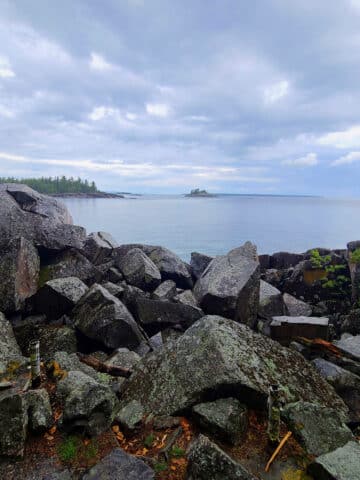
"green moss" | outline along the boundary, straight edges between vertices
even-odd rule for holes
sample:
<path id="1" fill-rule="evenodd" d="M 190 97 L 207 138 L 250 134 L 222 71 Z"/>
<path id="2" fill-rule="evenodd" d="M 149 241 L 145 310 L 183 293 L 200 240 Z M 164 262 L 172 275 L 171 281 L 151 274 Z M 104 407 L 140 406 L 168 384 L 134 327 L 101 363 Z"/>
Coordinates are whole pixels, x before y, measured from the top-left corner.
<path id="1" fill-rule="evenodd" d="M 185 450 L 177 446 L 174 446 L 171 450 L 170 455 L 171 453 L 171 456 L 178 458 L 186 456 L 185 455 Z"/>
<path id="2" fill-rule="evenodd" d="M 152 434 L 149 435 L 145 438 L 144 443 L 145 447 L 150 448 L 151 448 L 154 442 L 155 438 L 156 437 Z"/>
<path id="3" fill-rule="evenodd" d="M 157 473 L 163 472 L 163 471 L 167 470 L 168 466 L 166 463 L 156 463 L 154 466 L 154 471 Z"/>
<path id="4" fill-rule="evenodd" d="M 360 264 L 360 248 L 355 249 L 351 254 L 350 252 L 350 262 L 354 264 Z"/>
<path id="5" fill-rule="evenodd" d="M 58 453 L 59 457 L 62 462 L 67 463 L 72 461 L 76 458 L 79 446 L 79 439 L 74 436 L 70 436 L 65 438 L 59 446 L 58 449 Z"/>

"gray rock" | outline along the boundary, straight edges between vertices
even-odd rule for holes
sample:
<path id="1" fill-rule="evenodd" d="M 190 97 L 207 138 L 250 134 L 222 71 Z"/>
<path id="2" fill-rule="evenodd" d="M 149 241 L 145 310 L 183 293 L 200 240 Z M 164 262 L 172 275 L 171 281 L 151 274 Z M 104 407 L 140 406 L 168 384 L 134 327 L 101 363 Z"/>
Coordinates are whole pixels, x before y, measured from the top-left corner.
<path id="1" fill-rule="evenodd" d="M 233 250 L 226 255 L 217 257 L 211 261 L 207 268 L 197 282 L 194 289 L 194 294 L 201 308 L 208 314 L 215 314 L 224 316 L 246 324 L 253 327 L 256 321 L 259 301 L 260 279 L 260 267 L 256 253 L 256 247 L 249 242 L 244 245 Z"/>
<path id="2" fill-rule="evenodd" d="M 88 235 L 84 244 L 83 251 L 84 255 L 95 265 L 98 265 L 104 263 L 110 259 L 111 259 L 113 249 L 119 246 L 114 238 L 108 233 L 99 231 L 101 232 L 95 232 Z"/>
<path id="3" fill-rule="evenodd" d="M 335 345 L 344 351 L 353 356 L 356 360 L 360 361 L 360 335 L 356 335 L 358 336 L 355 336 L 344 339 L 334 342 Z"/>
<path id="4" fill-rule="evenodd" d="M 177 292 L 175 282 L 171 280 L 167 280 L 159 285 L 152 294 L 152 298 L 156 300 L 172 300 L 175 296 Z"/>
<path id="5" fill-rule="evenodd" d="M 26 399 L 24 394 L 15 391 L 12 389 L 10 390 L 0 391 L 0 423 L 1 427 L 0 444 L 0 456 L 22 456 L 24 452 L 28 420 L 27 407 Z"/>
<path id="6" fill-rule="evenodd" d="M 121 272 L 115 267 L 110 267 L 112 268 L 109 268 L 105 275 L 104 279 L 107 281 L 111 282 L 116 284 L 122 281 L 124 277 L 123 276 Z"/>
<path id="7" fill-rule="evenodd" d="M 143 290 L 152 291 L 161 284 L 161 275 L 158 268 L 142 250 L 138 248 L 131 249 L 123 256 L 118 256 L 116 265 L 120 270 L 124 276 L 126 282 Z"/>
<path id="8" fill-rule="evenodd" d="M 63 351 L 59 351 L 54 354 L 53 360 L 57 362 L 62 370 L 69 371 L 80 371 L 86 375 L 92 378 L 96 381 L 100 383 L 105 383 L 106 385 L 110 382 L 106 381 L 111 379 L 111 377 L 98 372 L 91 367 L 80 361 L 76 353 L 69 354 Z"/>
<path id="9" fill-rule="evenodd" d="M 304 254 L 298 254 L 286 252 L 276 252 L 270 256 L 270 262 L 269 268 L 274 269 L 287 269 L 291 267 L 295 267 L 298 263 L 304 260 Z"/>
<path id="10" fill-rule="evenodd" d="M 137 298 L 135 302 L 135 316 L 140 324 L 152 335 L 169 326 L 176 325 L 180 325 L 187 328 L 204 315 L 200 308 L 182 304 L 159 300 L 151 300 L 143 298 Z"/>
<path id="11" fill-rule="evenodd" d="M 113 365 L 131 369 L 140 361 L 141 357 L 135 352 L 129 350 L 125 348 L 119 348 L 106 360 L 106 364 Z"/>
<path id="12" fill-rule="evenodd" d="M 284 313 L 287 315 L 296 317 L 299 316 L 311 316 L 312 312 L 312 307 L 308 304 L 296 298 L 289 294 L 285 293 L 283 297 L 286 312 Z"/>
<path id="13" fill-rule="evenodd" d="M 317 456 L 322 455 L 344 445 L 349 441 L 354 439 L 351 431 L 343 422 L 341 417 L 336 410 L 317 405 L 309 402 L 297 402 L 286 405 L 282 412 L 284 418 L 290 429 L 309 454 Z"/>
<path id="14" fill-rule="evenodd" d="M 38 193 L 25 185 L 13 184 L 2 184 L 0 187 L 0 246 L 4 247 L 11 239 L 23 237 L 38 246 L 44 247 L 50 250 L 62 250 L 68 247 L 81 248 L 86 236 L 85 229 L 72 225 L 72 219 L 70 214 L 62 202 L 55 199 Z"/>
<path id="15" fill-rule="evenodd" d="M 209 264 L 213 259 L 213 257 L 200 253 L 196 252 L 192 252 L 191 255 L 191 259 L 190 263 L 191 269 L 193 276 L 197 279 L 199 279 L 202 274 Z"/>
<path id="16" fill-rule="evenodd" d="M 356 423 L 360 422 L 360 377 L 349 371 L 339 366 L 320 358 L 312 360 L 315 367 L 324 378 L 333 386 L 335 390 L 342 399 L 349 409 L 350 413 L 350 421 Z"/>
<path id="17" fill-rule="evenodd" d="M 360 333 L 360 309 L 353 309 L 348 315 L 344 316 L 341 325 L 341 331 L 343 332 L 347 332 L 353 335 L 359 335 Z"/>
<path id="18" fill-rule="evenodd" d="M 143 338 L 135 321 L 130 313 L 122 302 L 111 294 L 100 285 L 95 284 L 90 289 L 81 299 L 72 311 L 72 317 L 75 323 L 76 328 L 84 335 L 90 339 L 101 343 L 104 347 L 113 349 L 121 347 L 127 347 L 134 348 L 141 342 Z"/>
<path id="19" fill-rule="evenodd" d="M 260 289 L 259 304 L 258 315 L 263 318 L 270 319 L 274 316 L 280 315 L 284 315 L 285 309 L 283 298 L 281 292 L 276 288 L 270 284 L 260 279 Z"/>
<path id="20" fill-rule="evenodd" d="M 100 281 L 102 275 L 99 269 L 96 268 L 86 257 L 76 250 L 72 249 L 61 252 L 51 259 L 50 263 L 41 267 L 40 274 L 39 287 L 43 286 L 48 281 L 61 278 L 76 277 L 88 285 L 90 285 L 96 281 Z"/>
<path id="21" fill-rule="evenodd" d="M 86 292 L 87 292 L 88 288 L 79 278 L 73 277 L 67 277 L 63 278 L 59 278 L 46 282 L 26 303 L 33 313 L 42 314 L 46 315 L 48 320 L 54 320 L 69 312 Z"/>
<path id="22" fill-rule="evenodd" d="M 174 301 L 178 303 L 180 303 L 184 305 L 188 305 L 194 307 L 199 307 L 199 306 L 195 297 L 191 290 L 184 290 L 186 291 L 180 293 L 174 297 Z"/>
<path id="23" fill-rule="evenodd" d="M 58 399 L 64 403 L 63 414 L 61 418 L 61 425 L 64 430 L 69 431 L 78 431 L 80 428 L 85 433 L 89 435 L 98 435 L 109 428 L 115 415 L 115 409 L 117 405 L 116 397 L 111 388 L 97 382 L 92 378 L 80 371 L 70 371 L 66 377 L 58 383 L 57 393 Z"/>
<path id="24" fill-rule="evenodd" d="M 49 396 L 45 389 L 42 388 L 37 390 L 31 390 L 26 393 L 26 399 L 28 411 L 29 420 L 29 424 L 30 430 L 34 433 L 40 434 L 47 430 L 51 427 L 53 423 L 53 419 Z"/>
<path id="25" fill-rule="evenodd" d="M 0 259 L 0 311 L 7 313 L 12 313 L 21 309 L 24 305 L 25 300 L 36 292 L 38 284 L 40 265 L 40 260 L 36 249 L 31 242 L 22 237 L 11 240 L 5 249 L 3 249 Z"/>
<path id="26" fill-rule="evenodd" d="M 114 296 L 120 300 L 123 298 L 125 289 L 124 288 L 122 285 L 118 285 L 111 282 L 106 282 L 101 285 L 107 290 Z"/>
<path id="27" fill-rule="evenodd" d="M 329 336 L 329 319 L 325 317 L 308 317 L 274 316 L 270 325 L 271 337 L 284 345 L 289 345 L 290 342 L 297 337 L 305 337 L 309 339 L 320 338 L 328 340 Z"/>
<path id="28" fill-rule="evenodd" d="M 141 460 L 127 453 L 120 449 L 114 449 L 111 453 L 101 460 L 98 464 L 93 467 L 83 476 L 83 480 L 154 480 L 155 476 L 153 470 L 149 467 Z"/>
<path id="29" fill-rule="evenodd" d="M 176 341 L 164 345 L 162 349 L 149 354 L 140 361 L 127 383 L 122 400 L 124 405 L 135 398 L 141 402 L 146 412 L 158 415 L 175 415 L 199 403 L 207 401 L 213 395 L 230 391 L 232 396 L 253 408 L 265 408 L 269 386 L 276 383 L 286 391 L 288 403 L 300 400 L 311 401 L 338 409 L 345 417 L 348 411 L 343 402 L 336 394 L 333 389 L 302 356 L 261 335 L 254 332 L 246 326 L 230 320 L 215 316 L 206 316 L 194 324 Z"/>
<path id="30" fill-rule="evenodd" d="M 356 442 L 352 441 L 343 446 L 331 452 L 318 457 L 309 467 L 309 473 L 317 480 L 359 480 L 360 464 L 360 445 Z"/>
<path id="31" fill-rule="evenodd" d="M 123 407 L 119 411 L 116 416 L 116 420 L 120 425 L 122 427 L 129 431 L 136 429 L 141 423 L 144 416 L 144 409 L 141 404 L 141 403 L 136 400 L 133 400 Z"/>
<path id="32" fill-rule="evenodd" d="M 0 373 L 6 369 L 6 365 L 13 360 L 18 361 L 19 359 L 22 360 L 22 354 L 14 334 L 13 329 L 10 323 L 0 311 Z"/>
<path id="33" fill-rule="evenodd" d="M 243 405 L 235 398 L 227 398 L 200 404 L 193 407 L 192 411 L 196 420 L 205 430 L 234 445 L 238 445 L 247 429 L 248 425 L 248 414 L 247 407 Z"/>
<path id="34" fill-rule="evenodd" d="M 186 480 L 256 480 L 242 465 L 236 462 L 230 457 L 214 443 L 210 441 L 205 435 L 199 435 L 199 437 L 191 444 L 187 455 L 189 460 Z"/>

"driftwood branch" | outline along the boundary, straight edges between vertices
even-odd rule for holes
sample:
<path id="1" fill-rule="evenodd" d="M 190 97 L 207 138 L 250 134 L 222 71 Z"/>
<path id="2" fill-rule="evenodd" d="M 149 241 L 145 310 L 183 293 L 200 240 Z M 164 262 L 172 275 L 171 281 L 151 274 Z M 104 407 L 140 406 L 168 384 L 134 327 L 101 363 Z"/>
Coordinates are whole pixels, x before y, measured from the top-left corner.
<path id="1" fill-rule="evenodd" d="M 88 356 L 80 353 L 78 353 L 79 360 L 83 363 L 93 368 L 99 372 L 108 374 L 112 376 L 128 378 L 132 375 L 132 370 L 119 366 L 114 365 L 110 365 L 101 361 L 94 357 L 89 355 Z"/>
<path id="2" fill-rule="evenodd" d="M 270 468 L 271 465 L 283 447 L 290 437 L 291 437 L 292 433 L 290 430 L 281 441 L 271 457 L 267 464 L 265 468 L 265 472 L 268 472 Z"/>

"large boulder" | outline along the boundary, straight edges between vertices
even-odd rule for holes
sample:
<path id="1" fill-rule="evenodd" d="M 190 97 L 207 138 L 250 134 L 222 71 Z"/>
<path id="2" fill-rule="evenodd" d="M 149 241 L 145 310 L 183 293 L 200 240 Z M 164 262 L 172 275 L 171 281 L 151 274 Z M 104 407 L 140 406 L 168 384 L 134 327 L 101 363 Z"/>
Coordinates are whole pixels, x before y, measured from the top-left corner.
<path id="1" fill-rule="evenodd" d="M 325 317 L 305 317 L 301 316 L 297 317 L 287 316 L 274 316 L 270 325 L 270 331 L 271 337 L 284 345 L 288 346 L 290 342 L 298 337 L 305 337 L 309 339 L 321 338 L 327 340 L 329 337 L 329 318 Z"/>
<path id="2" fill-rule="evenodd" d="M 354 439 L 351 431 L 344 423 L 341 417 L 335 409 L 327 408 L 308 402 L 301 402 L 290 403 L 283 409 L 282 414 L 289 428 L 293 433 L 309 454 L 317 456 L 322 455 L 343 446 L 349 441 Z"/>
<path id="3" fill-rule="evenodd" d="M 300 354 L 284 347 L 274 341 L 254 332 L 246 326 L 230 320 L 216 316 L 206 316 L 190 327 L 178 340 L 164 345 L 162 349 L 149 354 L 138 363 L 126 386 L 122 399 L 125 404 L 134 399 L 141 402 L 147 413 L 170 415 L 181 413 L 198 403 L 204 402 L 229 392 L 234 397 L 251 407 L 265 408 L 270 385 L 277 384 L 286 391 L 288 403 L 300 400 L 316 402 L 320 405 L 336 407 L 343 415 L 347 415 L 347 408 L 332 388 Z"/>
<path id="4" fill-rule="evenodd" d="M 220 315 L 246 324 L 252 327 L 255 325 L 257 316 L 259 299 L 260 281 L 260 266 L 257 258 L 256 247 L 249 242 L 242 246 L 231 251 L 227 255 L 217 257 L 212 260 L 195 285 L 194 292 L 200 306 L 206 313 Z"/>
<path id="5" fill-rule="evenodd" d="M 69 312 L 86 292 L 87 292 L 88 288 L 79 278 L 73 277 L 66 277 L 48 281 L 28 300 L 27 304 L 33 313 L 41 314 L 45 314 L 48 320 L 54 320 Z"/>
<path id="6" fill-rule="evenodd" d="M 177 294 L 177 290 L 175 282 L 171 280 L 166 280 L 166 281 L 160 284 L 152 294 L 152 298 L 156 300 L 172 300 L 175 296 Z"/>
<path id="7" fill-rule="evenodd" d="M 11 239 L 23 237 L 34 243 L 37 246 L 46 248 L 50 250 L 61 250 L 67 247 L 81 248 L 85 239 L 86 234 L 83 228 L 72 225 L 72 218 L 65 205 L 56 199 L 38 193 L 25 185 L 13 184 L 0 184 L 0 246 L 2 247 L 8 243 Z"/>
<path id="8" fill-rule="evenodd" d="M 7 313 L 11 313 L 20 310 L 24 305 L 25 300 L 36 292 L 38 284 L 40 265 L 40 260 L 36 249 L 31 242 L 22 237 L 11 240 L 7 246 L 2 252 L 0 260 L 0 311 Z"/>
<path id="9" fill-rule="evenodd" d="M 360 335 L 360 309 L 356 307 L 356 309 L 351 310 L 348 315 L 344 315 L 342 318 L 341 325 L 341 332 L 347 332 L 353 335 Z"/>
<path id="10" fill-rule="evenodd" d="M 311 316 L 312 312 L 312 307 L 308 304 L 302 301 L 287 293 L 284 292 L 283 299 L 285 306 L 285 315 L 298 317 L 299 316 Z"/>
<path id="11" fill-rule="evenodd" d="M 93 467 L 83 476 L 83 480 L 154 480 L 155 476 L 154 471 L 141 460 L 127 453 L 120 449 L 116 448 Z"/>
<path id="12" fill-rule="evenodd" d="M 53 422 L 52 409 L 51 410 L 50 399 L 48 393 L 45 389 L 41 388 L 36 390 L 31 390 L 26 393 L 26 399 L 28 412 L 29 422 L 29 427 L 32 432 L 36 434 L 40 434 L 47 430 L 52 426 Z"/>
<path id="13" fill-rule="evenodd" d="M 274 316 L 280 316 L 284 314 L 285 307 L 282 295 L 280 291 L 276 288 L 270 284 L 260 279 L 260 291 L 259 304 L 258 315 L 265 319 L 270 319 Z"/>
<path id="14" fill-rule="evenodd" d="M 205 435 L 199 435 L 199 437 L 191 444 L 187 455 L 189 460 L 186 480 L 256 480 L 254 476 L 247 471 L 242 465 L 236 462 L 214 443 L 210 441 Z"/>
<path id="15" fill-rule="evenodd" d="M 76 327 L 85 337 L 101 344 L 106 348 L 113 349 L 121 347 L 125 347 L 134 348 L 140 344 L 143 338 L 133 317 L 123 303 L 98 284 L 94 284 L 76 305 L 72 312 L 72 318 Z"/>
<path id="16" fill-rule="evenodd" d="M 345 445 L 333 451 L 318 457 L 308 468 L 310 474 L 317 480 L 359 480 L 360 464 L 360 446 L 358 442 L 350 441 Z"/>
<path id="17" fill-rule="evenodd" d="M 338 347 L 348 354 L 349 354 L 353 357 L 358 361 L 360 361 L 360 335 L 355 335 L 357 336 L 351 336 L 334 342 L 337 347 Z"/>
<path id="18" fill-rule="evenodd" d="M 13 389 L 9 390 L 0 391 L 0 423 L 1 427 L 0 444 L 0 456 L 22 456 L 24 452 L 28 420 L 26 396 L 21 392 L 17 392 Z"/>
<path id="19" fill-rule="evenodd" d="M 191 262 L 190 260 L 191 271 L 193 275 L 196 279 L 200 278 L 200 277 L 209 264 L 213 259 L 213 257 L 207 256 L 207 255 L 196 252 L 192 252 L 191 255 Z"/>
<path id="20" fill-rule="evenodd" d="M 0 311 L 0 373 L 6 370 L 7 362 L 14 361 L 18 361 L 22 358 L 22 354 L 14 335 L 13 329 L 10 323 Z"/>
<path id="21" fill-rule="evenodd" d="M 118 244 L 114 238 L 108 233 L 100 231 L 101 232 L 95 232 L 88 235 L 85 241 L 83 249 L 84 254 L 93 264 L 97 265 L 102 264 L 111 259 L 112 253 L 114 248 L 118 247 Z"/>
<path id="22" fill-rule="evenodd" d="M 304 259 L 304 254 L 300 254 L 285 252 L 276 252 L 270 256 L 269 261 L 269 266 L 268 268 L 281 270 L 282 269 L 287 269 L 291 267 L 294 267 L 300 262 Z"/>
<path id="23" fill-rule="evenodd" d="M 57 392 L 57 398 L 63 405 L 63 414 L 61 420 L 61 427 L 67 431 L 77 431 L 82 430 L 85 434 L 92 435 L 98 435 L 109 428 L 113 420 L 117 403 L 115 395 L 110 387 L 100 383 L 82 372 L 78 371 L 70 371 L 65 378 L 58 383 Z"/>
<path id="24" fill-rule="evenodd" d="M 124 276 L 126 282 L 143 290 L 152 291 L 161 284 L 161 275 L 159 270 L 146 254 L 140 248 L 135 248 L 128 251 L 124 256 L 118 257 L 116 264 Z"/>
<path id="25" fill-rule="evenodd" d="M 180 325 L 184 328 L 188 327 L 198 320 L 204 315 L 202 310 L 200 308 L 182 304 L 159 300 L 152 300 L 144 298 L 137 298 L 135 302 L 135 316 L 139 323 L 152 335 L 162 330 L 167 327 L 174 325 Z"/>

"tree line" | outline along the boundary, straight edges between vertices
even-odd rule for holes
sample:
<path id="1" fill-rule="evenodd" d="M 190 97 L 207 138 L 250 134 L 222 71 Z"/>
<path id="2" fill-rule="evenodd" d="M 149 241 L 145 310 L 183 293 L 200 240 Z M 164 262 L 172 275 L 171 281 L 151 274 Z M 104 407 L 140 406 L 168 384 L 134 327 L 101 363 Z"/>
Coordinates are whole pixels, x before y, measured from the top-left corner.
<path id="1" fill-rule="evenodd" d="M 52 177 L 30 178 L 19 179 L 12 177 L 0 177 L 0 183 L 16 183 L 25 184 L 28 186 L 41 193 L 48 194 L 54 194 L 59 193 L 63 194 L 68 193 L 94 193 L 98 191 L 97 187 L 94 181 L 91 182 L 77 178 L 61 176 L 63 177 Z"/>

